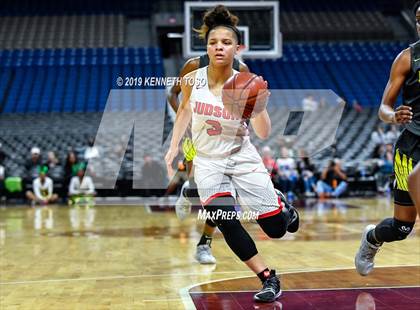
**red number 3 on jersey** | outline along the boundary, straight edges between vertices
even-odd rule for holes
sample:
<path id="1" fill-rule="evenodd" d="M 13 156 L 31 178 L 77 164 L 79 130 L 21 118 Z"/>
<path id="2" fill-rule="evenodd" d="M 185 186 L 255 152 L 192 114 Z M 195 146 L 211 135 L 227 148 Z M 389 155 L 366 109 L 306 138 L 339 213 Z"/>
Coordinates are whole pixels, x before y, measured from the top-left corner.
<path id="1" fill-rule="evenodd" d="M 220 135 L 222 132 L 222 127 L 219 121 L 213 120 L 208 120 L 207 119 L 206 124 L 213 126 L 211 128 L 207 129 L 207 134 L 210 136 Z"/>

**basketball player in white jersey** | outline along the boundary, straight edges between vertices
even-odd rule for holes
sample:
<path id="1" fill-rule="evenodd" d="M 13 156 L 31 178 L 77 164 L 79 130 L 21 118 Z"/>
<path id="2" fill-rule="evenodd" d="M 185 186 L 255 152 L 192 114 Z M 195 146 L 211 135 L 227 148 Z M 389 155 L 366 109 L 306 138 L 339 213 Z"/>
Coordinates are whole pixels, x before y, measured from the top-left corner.
<path id="1" fill-rule="evenodd" d="M 230 248 L 261 280 L 263 288 L 253 296 L 255 300 L 261 302 L 273 302 L 281 295 L 280 282 L 274 270 L 270 270 L 259 255 L 254 242 L 236 217 L 232 217 L 228 215 L 234 213 L 236 200 L 259 214 L 257 221 L 260 226 L 269 237 L 280 238 L 287 232 L 297 232 L 299 224 L 296 209 L 285 207 L 278 196 L 260 156 L 250 141 L 249 136 L 236 136 L 239 128 L 246 129 L 247 124 L 246 120 L 237 120 L 225 110 L 221 98 L 222 88 L 227 79 L 239 72 L 232 69 L 233 58 L 238 48 L 239 32 L 232 22 L 231 17 L 224 6 L 217 6 L 213 11 L 206 33 L 207 51 L 210 61 L 208 66 L 194 71 L 186 75 L 181 86 L 183 97 L 177 113 L 170 147 L 165 157 L 169 171 L 174 159 L 177 155 L 180 142 L 191 120 L 192 120 L 192 138 L 197 154 L 194 160 L 195 178 L 201 202 L 204 208 L 212 214 L 212 219 L 220 230 Z M 264 139 L 268 137 L 271 131 L 271 122 L 266 109 L 253 118 L 250 122 L 257 136 Z"/>
<path id="2" fill-rule="evenodd" d="M 184 153 L 189 180 L 185 181 L 181 189 L 180 195 L 175 205 L 176 214 L 180 220 L 184 220 L 191 212 L 192 200 L 198 197 L 198 194 L 192 173 L 192 162 L 194 155 L 195 157 L 194 147 L 189 136 L 184 139 L 183 145 Z M 211 248 L 212 238 L 217 225 L 208 218 L 205 223 L 201 237 L 196 247 L 195 258 L 200 264 L 215 264 L 217 259 L 213 256 Z M 199 57 L 195 57 L 190 59 L 186 62 L 181 70 L 179 78 L 183 78 L 187 74 L 197 69 L 205 67 L 209 65 L 209 58 L 207 54 L 205 54 Z M 167 101 L 175 112 L 177 112 L 179 104 L 178 96 L 181 91 L 181 86 L 175 83 L 171 88 L 168 94 Z M 238 71 L 243 72 L 249 72 L 247 65 L 236 57 L 235 56 L 233 63 L 233 68 Z M 204 15 L 202 28 L 206 26 L 207 19 L 212 16 L 212 9 Z M 239 18 L 229 13 L 236 27 Z M 239 135 L 244 133 L 238 132 Z M 203 33 L 203 39 L 205 37 Z"/>

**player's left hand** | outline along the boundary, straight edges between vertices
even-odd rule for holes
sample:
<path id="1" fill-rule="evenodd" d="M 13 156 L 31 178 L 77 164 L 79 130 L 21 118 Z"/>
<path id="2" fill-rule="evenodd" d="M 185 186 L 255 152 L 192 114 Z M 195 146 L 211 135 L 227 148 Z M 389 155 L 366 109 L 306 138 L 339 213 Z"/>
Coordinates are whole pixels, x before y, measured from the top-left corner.
<path id="1" fill-rule="evenodd" d="M 395 110 L 393 119 L 393 123 L 400 124 L 404 124 L 411 123 L 413 115 L 412 110 L 410 106 L 402 105 Z"/>
<path id="2" fill-rule="evenodd" d="M 260 106 L 264 105 L 266 109 L 271 93 L 268 89 L 268 82 L 266 81 L 263 82 L 265 83 L 267 90 L 265 91 L 260 91 L 258 94 L 256 101 L 256 105 Z M 260 113 L 253 113 L 252 118 L 259 114 Z M 260 75 L 259 77 L 263 79 L 262 75 L 261 77 Z"/>
<path id="3" fill-rule="evenodd" d="M 172 164 L 176 156 L 178 155 L 179 151 L 178 147 L 170 147 L 168 151 L 165 156 L 165 160 L 167 168 L 168 173 L 171 174 L 172 170 Z"/>

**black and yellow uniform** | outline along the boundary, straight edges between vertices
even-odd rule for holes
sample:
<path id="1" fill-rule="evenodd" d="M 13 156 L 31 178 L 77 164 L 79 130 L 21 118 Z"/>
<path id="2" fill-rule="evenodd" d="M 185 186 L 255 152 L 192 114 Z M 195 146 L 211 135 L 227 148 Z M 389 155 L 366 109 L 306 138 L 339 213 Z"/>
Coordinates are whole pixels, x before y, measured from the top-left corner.
<path id="1" fill-rule="evenodd" d="M 407 206 L 413 206 L 414 204 L 408 192 L 408 186 L 407 184 L 408 176 L 420 159 L 420 40 L 410 46 L 411 62 L 411 70 L 409 75 L 405 81 L 402 90 L 403 104 L 411 107 L 413 115 L 411 123 L 407 124 L 395 145 L 394 160 L 394 164 L 395 182 L 394 186 L 395 190 L 394 200 L 396 204 Z"/>

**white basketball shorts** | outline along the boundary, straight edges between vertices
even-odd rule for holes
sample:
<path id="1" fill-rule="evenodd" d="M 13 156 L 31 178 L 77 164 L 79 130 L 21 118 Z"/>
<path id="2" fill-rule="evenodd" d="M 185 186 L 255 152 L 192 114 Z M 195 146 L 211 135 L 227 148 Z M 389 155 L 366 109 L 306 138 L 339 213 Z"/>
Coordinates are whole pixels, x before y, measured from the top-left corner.
<path id="1" fill-rule="evenodd" d="M 260 218 L 268 217 L 281 212 L 283 206 L 281 201 L 274 189 L 270 176 L 265 167 L 260 156 L 254 146 L 249 142 L 245 142 L 240 151 L 223 159 L 219 159 L 209 158 L 197 155 L 194 159 L 194 176 L 201 202 L 203 206 L 207 205 L 213 200 L 218 197 L 230 195 L 238 201 L 240 205 L 249 208 L 251 211 L 258 212 Z"/>

